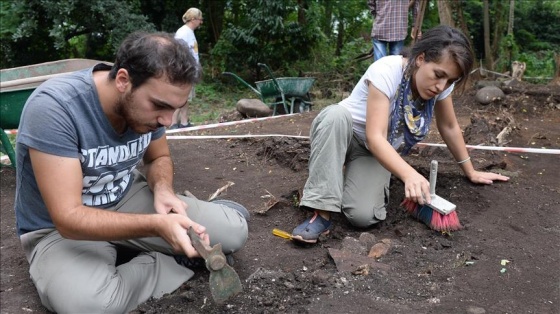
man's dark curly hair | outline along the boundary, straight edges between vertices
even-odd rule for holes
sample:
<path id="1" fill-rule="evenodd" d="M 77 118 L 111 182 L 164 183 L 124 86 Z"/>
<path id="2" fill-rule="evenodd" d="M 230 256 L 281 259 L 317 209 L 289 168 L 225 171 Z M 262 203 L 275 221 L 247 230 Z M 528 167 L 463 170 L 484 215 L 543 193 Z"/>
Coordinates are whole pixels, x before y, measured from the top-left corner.
<path id="1" fill-rule="evenodd" d="M 127 70 L 129 74 L 133 90 L 139 87 L 150 78 L 160 78 L 163 76 L 172 84 L 195 84 L 199 82 L 201 78 L 201 69 L 187 47 L 181 43 L 170 34 L 162 32 L 153 33 L 139 32 L 134 32 L 127 36 L 121 44 L 116 56 L 116 59 L 109 74 L 110 79 L 115 79 L 117 74 L 118 70 L 122 68 Z"/>

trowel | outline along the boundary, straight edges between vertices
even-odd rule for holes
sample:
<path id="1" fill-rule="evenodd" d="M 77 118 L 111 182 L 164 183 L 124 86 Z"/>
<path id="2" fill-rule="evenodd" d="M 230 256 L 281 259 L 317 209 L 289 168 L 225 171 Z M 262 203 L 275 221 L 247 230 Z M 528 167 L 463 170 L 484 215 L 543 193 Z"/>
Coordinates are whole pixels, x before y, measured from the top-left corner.
<path id="1" fill-rule="evenodd" d="M 206 268 L 210 271 L 209 283 L 211 294 L 215 302 L 220 304 L 241 292 L 242 288 L 241 282 L 237 273 L 231 266 L 227 264 L 227 260 L 222 250 L 221 242 L 211 247 L 203 243 L 192 227 L 189 227 L 188 234 L 194 247 L 205 261 Z"/>

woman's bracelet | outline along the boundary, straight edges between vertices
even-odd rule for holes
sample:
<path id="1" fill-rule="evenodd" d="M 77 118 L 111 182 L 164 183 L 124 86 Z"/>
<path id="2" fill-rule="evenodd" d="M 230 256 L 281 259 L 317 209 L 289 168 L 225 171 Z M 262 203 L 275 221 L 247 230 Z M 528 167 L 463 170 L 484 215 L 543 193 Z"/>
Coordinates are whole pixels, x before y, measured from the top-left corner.
<path id="1" fill-rule="evenodd" d="M 460 165 L 465 163 L 467 162 L 471 159 L 470 155 L 469 157 L 461 161 L 459 161 L 456 163 Z"/>

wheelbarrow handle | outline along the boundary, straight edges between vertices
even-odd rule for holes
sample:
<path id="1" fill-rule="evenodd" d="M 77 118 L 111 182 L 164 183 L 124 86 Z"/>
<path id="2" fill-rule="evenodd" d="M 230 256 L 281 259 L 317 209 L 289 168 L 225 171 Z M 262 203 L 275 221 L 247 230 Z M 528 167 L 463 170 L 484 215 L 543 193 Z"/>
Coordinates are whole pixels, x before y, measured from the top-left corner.
<path id="1" fill-rule="evenodd" d="M 232 76 L 236 79 L 241 83 L 252 90 L 254 92 L 261 97 L 261 93 L 255 88 L 248 83 L 240 77 L 233 73 L 229 72 L 223 72 L 222 75 L 226 75 Z"/>
<path id="2" fill-rule="evenodd" d="M 266 64 L 262 63 L 257 63 L 258 66 L 265 68 L 265 69 L 268 73 L 272 80 L 276 86 L 276 87 L 280 92 L 283 96 L 284 94 L 283 89 L 274 76 L 271 70 Z"/>

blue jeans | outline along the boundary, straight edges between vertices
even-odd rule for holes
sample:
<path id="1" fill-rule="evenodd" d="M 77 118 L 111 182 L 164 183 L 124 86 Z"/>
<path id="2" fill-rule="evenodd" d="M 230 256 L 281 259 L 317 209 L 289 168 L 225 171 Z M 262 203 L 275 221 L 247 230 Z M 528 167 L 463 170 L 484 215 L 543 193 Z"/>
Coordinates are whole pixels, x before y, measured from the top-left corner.
<path id="1" fill-rule="evenodd" d="M 374 57 L 374 61 L 376 61 L 383 57 L 387 55 L 387 44 L 389 47 L 389 54 L 392 55 L 399 55 L 402 50 L 404 46 L 404 40 L 400 41 L 389 42 L 387 41 L 381 41 L 376 39 L 372 39 L 373 43 Z"/>

